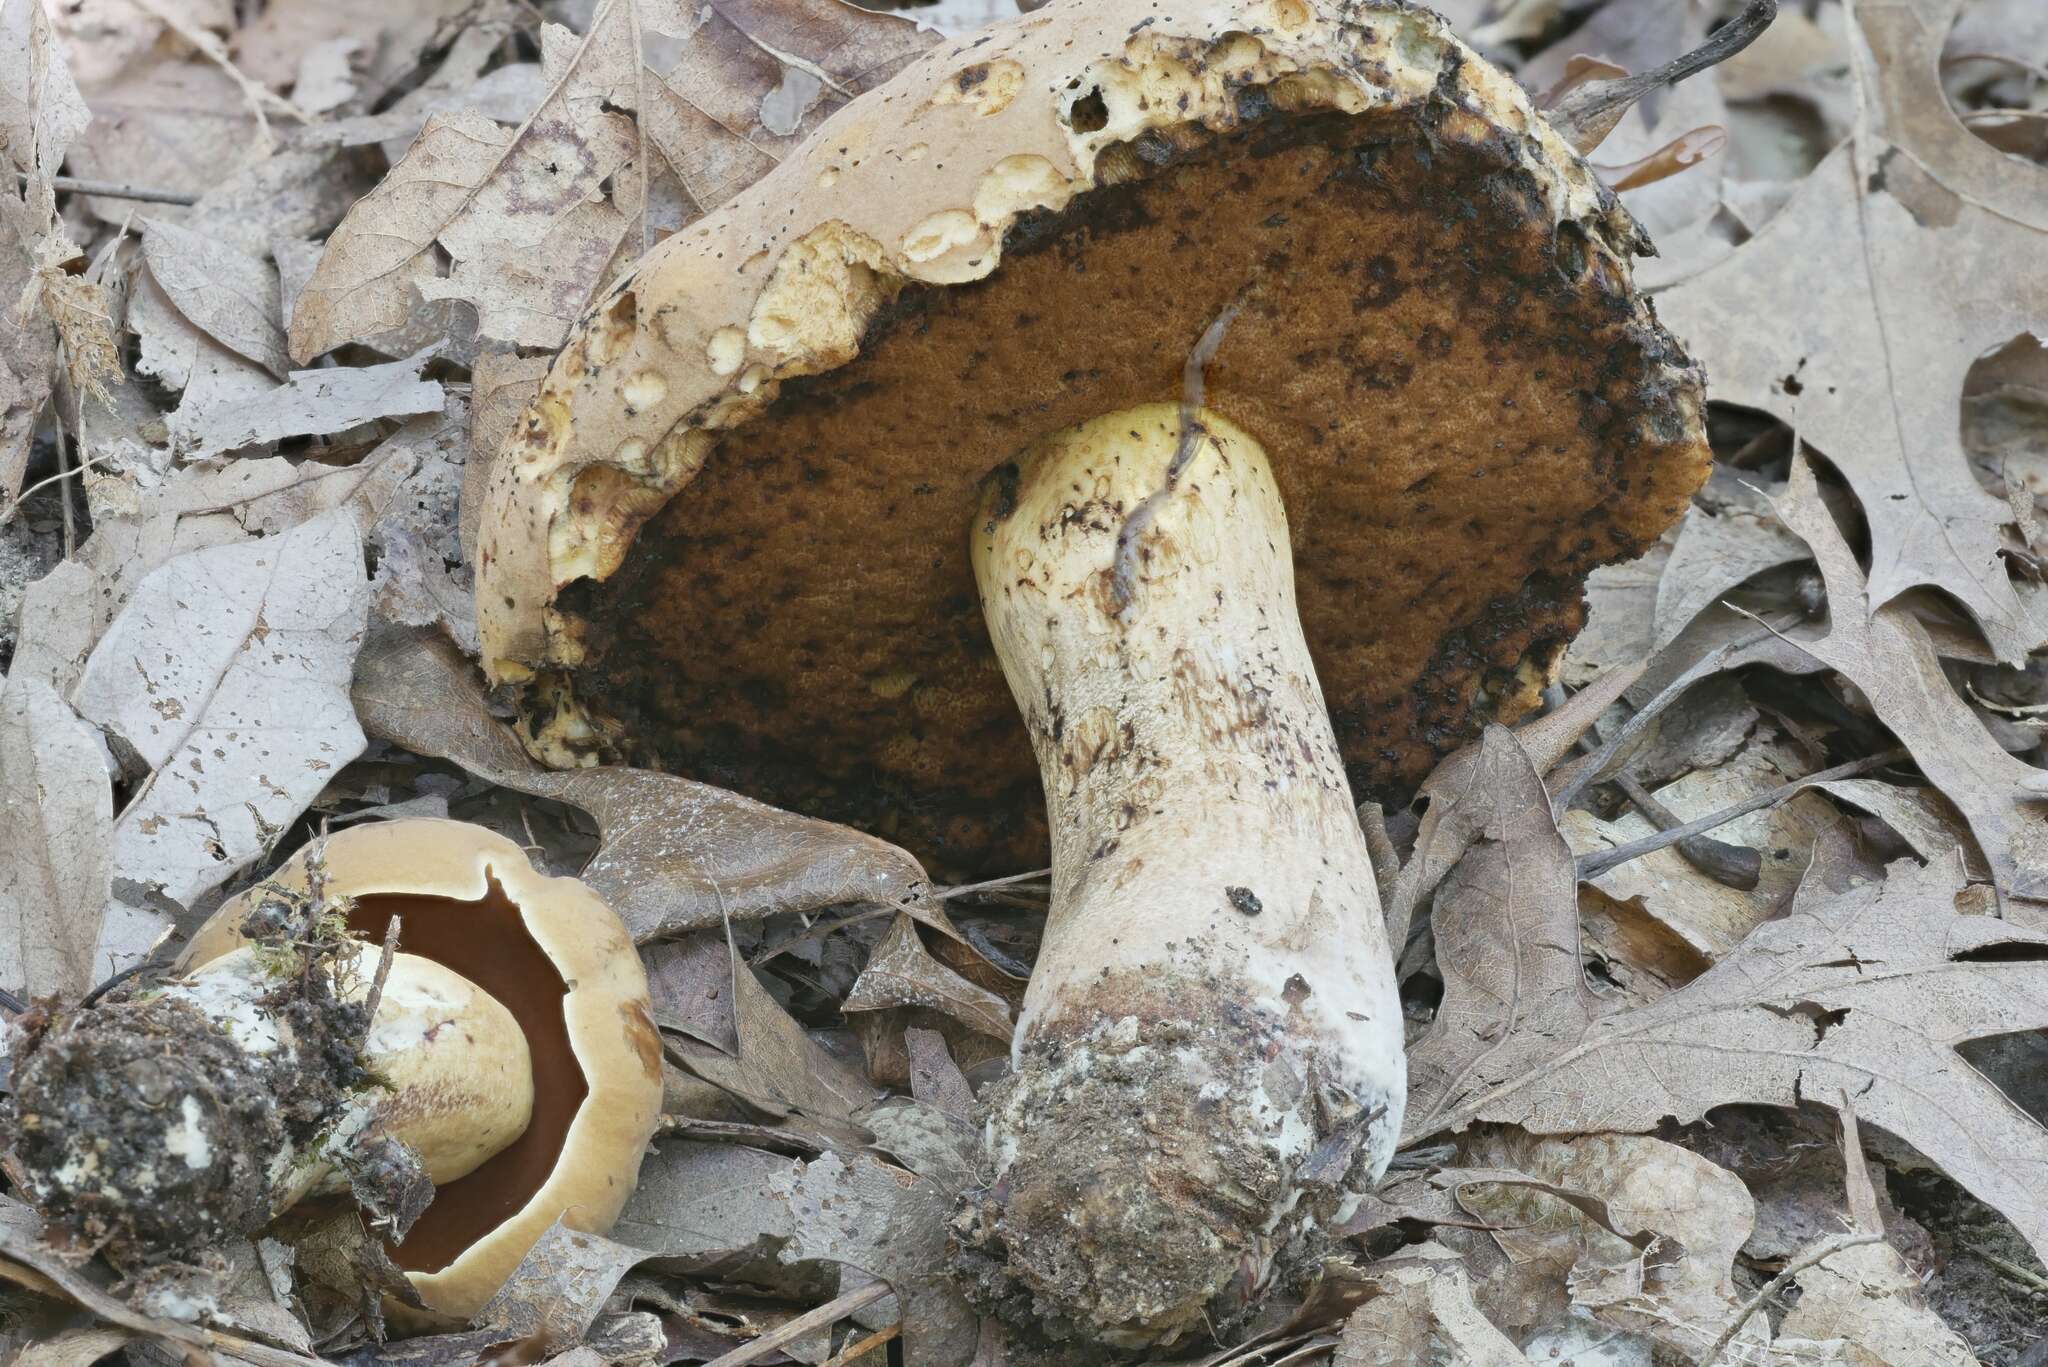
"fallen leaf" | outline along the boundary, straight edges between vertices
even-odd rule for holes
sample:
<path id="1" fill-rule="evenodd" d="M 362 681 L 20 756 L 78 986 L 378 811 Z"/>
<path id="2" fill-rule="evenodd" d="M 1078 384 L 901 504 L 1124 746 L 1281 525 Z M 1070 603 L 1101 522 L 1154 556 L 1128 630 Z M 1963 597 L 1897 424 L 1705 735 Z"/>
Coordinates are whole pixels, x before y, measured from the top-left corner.
<path id="1" fill-rule="evenodd" d="M 1456 1188 L 1460 1207 L 1492 1228 L 1488 1232 L 1445 1230 L 1439 1236 L 1454 1247 L 1497 1246 L 1494 1257 L 1468 1256 L 1478 1303 L 1497 1324 L 1519 1335 L 1561 1324 L 1576 1307 L 1606 1326 L 1649 1339 L 1681 1360 L 1696 1361 L 1737 1307 L 1732 1265 L 1752 1227 L 1755 1205 L 1740 1179 L 1704 1158 L 1663 1140 L 1638 1135 L 1592 1134 L 1543 1139 L 1511 1130 L 1487 1130 L 1460 1141 L 1460 1162 L 1513 1170 L 1559 1190 L 1518 1181 L 1464 1181 Z M 1743 1349 L 1768 1341 L 1768 1327 L 1759 1323 L 1736 1341 Z"/>
<path id="2" fill-rule="evenodd" d="M 518 416 L 535 395 L 551 364 L 550 357 L 525 358 L 509 353 L 489 353 L 478 357 L 472 371 L 470 448 L 462 479 L 459 519 L 460 542 L 465 560 L 473 560 L 479 518 L 489 475 Z"/>
<path id="3" fill-rule="evenodd" d="M 452 297 L 476 306 L 482 334 L 519 345 L 554 348 L 601 288 L 615 257 L 639 225 L 641 180 L 635 125 L 626 112 L 639 105 L 633 0 L 607 0 L 541 106 L 511 134 L 481 115 L 463 111 L 430 117 L 402 162 L 342 220 L 294 311 L 291 351 L 301 362 L 341 344 L 405 326 L 421 302 Z"/>
<path id="4" fill-rule="evenodd" d="M 1524 1367 L 1528 1359 L 1476 1306 L 1467 1272 L 1457 1254 L 1437 1243 L 1421 1243 L 1366 1268 L 1366 1280 L 1377 1294 L 1351 1313 L 1331 1360 L 1336 1367 L 1402 1367 L 1406 1364 L 1437 1360 L 1440 1354 L 1464 1367 Z"/>
<path id="5" fill-rule="evenodd" d="M 1962 447 L 1955 409 L 1971 364 L 2048 316 L 2048 186 L 2036 175 L 2014 175 L 2004 159 L 1957 123 L 1938 82 L 1938 47 L 1956 13 L 1957 0 L 1864 0 L 1854 12 L 1873 61 L 1859 64 L 1870 119 L 1829 155 L 1755 238 L 1718 263 L 1656 294 L 1659 314 L 1715 378 L 1717 398 L 1773 413 L 1826 455 L 1848 481 L 1865 511 L 1872 540 L 1870 603 L 1880 607 L 1914 586 L 1933 586 L 1955 596 L 1978 622 L 2002 662 L 2019 663 L 2048 633 L 2016 594 L 2002 550 L 2011 509 L 1978 485 Z"/>
<path id="6" fill-rule="evenodd" d="M 474 1317 L 476 1323 L 514 1333 L 546 1352 L 579 1344 L 622 1278 L 652 1254 L 597 1234 L 571 1229 L 558 1218 L 526 1253 L 501 1287 Z"/>
<path id="7" fill-rule="evenodd" d="M 1433 925 L 1444 988 L 1440 1007 L 1426 1034 L 1409 1049 L 1409 1095 L 1404 1137 L 1418 1140 L 1440 1127 L 1446 1109 L 1499 1075 L 1498 1070 L 1552 1040 L 1566 1040 L 1600 1011 L 1580 968 L 1573 857 L 1551 816 L 1549 796 L 1526 751 L 1504 727 L 1488 726 L 1459 799 L 1462 820 L 1471 824 L 1474 839 L 1437 890 Z M 1531 962 L 1542 964 L 1541 975 L 1528 971 Z"/>
<path id="8" fill-rule="evenodd" d="M 883 939 L 875 947 L 853 988 L 841 1004 L 844 1011 L 855 1012 L 914 1006 L 936 1010 L 981 1033 L 1008 1042 L 1014 1029 L 1008 1003 L 1001 995 L 972 983 L 940 962 L 925 949 L 912 918 L 900 913 Z"/>
<path id="9" fill-rule="evenodd" d="M 973 1093 L 947 1047 L 944 1038 L 939 1032 L 911 1027 L 904 1032 L 909 1066 L 910 1085 L 913 1097 L 963 1121 L 971 1119 L 974 1103 Z"/>
<path id="10" fill-rule="evenodd" d="M 335 433 L 375 419 L 439 412 L 447 400 L 440 383 L 420 378 L 420 372 L 434 353 L 430 348 L 405 360 L 377 365 L 292 371 L 286 383 L 265 393 L 211 408 L 200 421 L 180 422 L 183 409 L 170 422 L 174 443 L 189 460 L 294 436 Z"/>
<path id="11" fill-rule="evenodd" d="M 1782 488 L 1753 488 L 1744 478 L 1719 465 L 1687 512 L 1656 588 L 1653 647 L 1667 646 L 1702 610 L 1760 573 L 1810 557 L 1806 544 L 1777 518 L 1771 507 L 1771 499 L 1782 494 Z"/>
<path id="12" fill-rule="evenodd" d="M 1786 801 L 1726 823 L 1714 831 L 1715 838 L 1759 851 L 1763 861 L 1757 887 L 1746 891 L 1722 885 L 1694 868 L 1672 846 L 1653 852 L 1595 876 L 1580 889 L 1581 904 L 1596 901 L 1630 905 L 1660 924 L 1709 962 L 1733 949 L 1750 930 L 1782 909 L 1798 886 L 1816 831 L 1839 818 L 1830 804 L 1819 795 L 1801 793 Z M 1653 790 L 1658 800 L 1687 822 L 1715 813 L 1764 792 L 1777 790 L 1811 772 L 1798 750 L 1772 727 L 1763 727 L 1740 753 L 1715 768 L 1697 771 Z M 1575 857 L 1604 851 L 1653 834 L 1657 827 L 1633 808 L 1608 821 L 1580 808 L 1563 815 L 1558 826 Z M 1626 946 L 1589 938 L 1605 954 L 1627 961 Z"/>
<path id="13" fill-rule="evenodd" d="M 707 212 L 763 176 L 851 98 L 882 83 L 939 40 L 939 35 L 899 16 L 874 12 L 835 0 L 778 3 L 774 0 L 722 0 L 702 6 L 650 4 L 643 23 L 667 36 L 685 40 L 679 60 L 653 84 L 645 125 L 647 137 L 683 190 L 687 220 Z"/>
<path id="14" fill-rule="evenodd" d="M 1797 648 L 1841 674 L 1860 689 L 1875 715 L 1906 746 L 1923 773 L 1964 815 L 1991 869 L 2000 898 L 2010 914 L 2029 914 L 2048 925 L 2048 913 L 2010 906 L 2014 899 L 2048 902 L 2048 820 L 2043 820 L 2045 794 L 2028 787 L 2041 781 L 2042 771 L 2004 752 L 1947 681 L 1929 632 L 1904 604 L 1883 603 L 1867 583 L 1847 542 L 1819 499 L 1810 463 L 1795 459 L 1787 492 L 1775 505 L 1782 520 L 1810 546 L 1826 585 L 1829 615 L 1826 634 L 1816 639 L 1794 636 Z"/>
<path id="15" fill-rule="evenodd" d="M 643 1162 L 638 1187 L 614 1227 L 614 1235 L 662 1257 L 693 1260 L 713 1258 L 773 1258 L 795 1229 L 786 1194 L 803 1161 L 737 1144 L 662 1140 Z"/>
<path id="16" fill-rule="evenodd" d="M 967 1120 L 917 1100 L 895 1097 L 880 1102 L 860 1112 L 858 1122 L 874 1136 L 873 1148 L 896 1161 L 901 1166 L 936 1183 L 948 1196 L 987 1186 L 990 1180 L 984 1169 L 978 1130 Z"/>
<path id="17" fill-rule="evenodd" d="M 420 754 L 450 759 L 491 782 L 580 807 L 597 819 L 604 842 L 582 876 L 608 900 L 640 942 L 790 911 L 813 911 L 839 903 L 896 906 L 945 931 L 949 929 L 920 866 L 906 851 L 849 828 L 800 816 L 677 776 L 617 766 L 549 773 L 528 759 L 507 727 L 490 714 L 474 668 L 450 644 L 430 633 L 390 632 L 379 635 L 360 657 L 354 702 L 372 734 Z"/>
<path id="18" fill-rule="evenodd" d="M 291 368 L 281 323 L 279 284 L 275 268 L 215 238 L 163 220 L 143 219 L 142 245 L 151 275 L 180 313 L 214 340 L 281 377 Z"/>
<path id="19" fill-rule="evenodd" d="M 104 741 L 45 682 L 18 672 L 0 682 L 0 928 L 0 984 L 21 998 L 53 994 L 79 995 L 93 985 L 101 916 L 111 887 L 112 794 Z"/>
<path id="20" fill-rule="evenodd" d="M 1641 1132 L 1671 1116 L 1684 1123 L 1718 1105 L 1742 1102 L 1785 1106 L 1851 1091 L 1863 1113 L 1920 1151 L 1966 1189 L 2005 1215 L 2037 1249 L 2048 1248 L 2048 1130 L 2023 1114 L 1954 1051 L 1961 1042 L 2048 1024 L 2048 935 L 1993 918 L 1956 914 L 1953 900 L 1964 884 L 1958 861 L 1920 866 L 1905 860 L 1890 866 L 1884 883 L 1798 900 L 1786 917 L 1760 925 L 1737 949 L 1692 983 L 1648 1005 L 1603 1014 L 1586 995 L 1583 1016 L 1504 1036 L 1468 1073 L 1455 1096 L 1433 1107 L 1435 1129 L 1455 1130 L 1478 1119 L 1516 1124 L 1538 1133 Z M 1517 973 L 1524 998 L 1568 1002 L 1581 972 L 1577 954 L 1553 930 L 1515 938 L 1516 967 L 1486 970 Z"/>
<path id="21" fill-rule="evenodd" d="M 244 167 L 269 155 L 235 85 L 219 68 L 203 60 L 157 54 L 105 81 L 89 80 L 84 85 L 95 117 L 73 145 L 67 162 L 73 175 L 121 185 L 143 185 L 198 196 Z M 80 195 L 79 200 L 97 218 L 112 225 L 122 224 L 136 214 L 132 200 Z M 192 210 L 169 205 L 152 207 L 153 217 L 182 223 Z"/>
<path id="22" fill-rule="evenodd" d="M 331 512 L 273 538 L 190 553 L 150 573 L 94 650 L 73 699 L 81 713 L 116 736 L 149 772 L 149 780 L 121 813 L 113 829 L 112 858 L 117 873 L 188 906 L 267 851 L 340 768 L 361 753 L 365 740 L 348 702 L 349 675 L 365 627 L 367 583 L 357 527 L 346 511 Z"/>
<path id="23" fill-rule="evenodd" d="M 951 1280 L 945 1249 L 953 1200 L 933 1182 L 867 1155 L 828 1153 L 804 1166 L 793 1182 L 789 1203 L 795 1222 L 794 1235 L 782 1255 L 785 1261 L 820 1259 L 845 1264 L 887 1281 L 902 1305 L 903 1342 L 906 1367 L 955 1367 L 973 1357 L 978 1337 L 977 1319 Z"/>

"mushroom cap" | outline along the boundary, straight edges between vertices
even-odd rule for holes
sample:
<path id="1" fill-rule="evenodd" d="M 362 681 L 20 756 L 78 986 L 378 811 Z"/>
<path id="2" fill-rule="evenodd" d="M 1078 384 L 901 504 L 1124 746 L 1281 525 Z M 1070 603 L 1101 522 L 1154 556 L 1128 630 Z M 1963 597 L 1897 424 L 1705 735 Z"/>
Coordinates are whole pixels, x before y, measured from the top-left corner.
<path id="1" fill-rule="evenodd" d="M 313 843 L 275 872 L 268 883 L 301 893 L 307 889 L 307 852 L 322 851 L 328 894 L 355 900 L 351 928 L 378 941 L 392 913 L 403 916 L 399 944 L 411 953 L 444 963 L 498 999 L 526 1030 L 535 1068 L 535 1115 L 524 1136 L 469 1175 L 438 1190 L 435 1200 L 394 1254 L 428 1308 L 443 1319 L 466 1320 L 491 1298 L 542 1234 L 559 1218 L 570 1228 L 599 1234 L 609 1229 L 636 1185 L 641 1159 L 658 1120 L 661 1100 L 661 1052 L 641 959 L 622 923 L 600 897 L 580 881 L 537 874 L 519 846 L 484 828 L 454 820 L 413 819 L 349 827 Z M 245 943 L 240 929 L 265 892 L 261 884 L 224 904 L 196 933 L 179 966 L 196 967 Z"/>
<path id="2" fill-rule="evenodd" d="M 481 522 L 477 602 L 487 672 L 522 689 L 528 746 L 558 766 L 621 758 L 656 764 L 889 834 L 951 871 L 1002 871 L 1044 860 L 1038 770 L 981 623 L 964 545 L 979 486 L 1033 439 L 1111 411 L 1177 398 L 1188 348 L 1227 304 L 1241 306 L 1208 371 L 1206 400 L 1265 446 L 1288 509 L 1303 626 L 1356 789 L 1400 794 L 1490 715 L 1508 721 L 1530 705 L 1583 614 L 1581 586 L 1593 567 L 1637 553 L 1679 516 L 1708 468 L 1700 376 L 1631 285 L 1628 258 L 1649 249 L 1640 229 L 1508 77 L 1466 49 L 1434 14 L 1388 0 L 1100 0 L 1056 4 L 939 47 L 839 113 L 782 165 L 716 212 L 658 245 L 580 324 L 498 458 Z"/>

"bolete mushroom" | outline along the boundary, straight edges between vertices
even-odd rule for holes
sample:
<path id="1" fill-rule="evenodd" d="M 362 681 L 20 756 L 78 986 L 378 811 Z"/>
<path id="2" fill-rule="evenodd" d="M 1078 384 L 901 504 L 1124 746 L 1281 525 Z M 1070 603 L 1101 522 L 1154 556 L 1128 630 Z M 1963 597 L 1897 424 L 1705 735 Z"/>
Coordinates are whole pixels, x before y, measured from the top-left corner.
<path id="1" fill-rule="evenodd" d="M 518 846 L 483 828 L 454 821 L 413 820 L 355 826 L 312 843 L 269 880 L 225 904 L 195 935 L 169 980 L 58 1016 L 17 1062 L 15 1163 L 52 1226 L 136 1261 L 194 1251 L 260 1228 L 302 1198 L 357 1194 L 406 1206 L 413 1156 L 433 1198 L 390 1249 L 431 1314 L 395 1310 L 408 1325 L 465 1320 L 482 1306 L 556 1218 L 581 1231 L 607 1230 L 630 1195 L 660 1108 L 660 1053 L 639 955 L 616 915 L 581 881 L 538 875 Z M 389 967 L 377 978 L 392 920 L 399 926 Z"/>
<path id="2" fill-rule="evenodd" d="M 940 47 L 844 110 L 771 174 L 653 251 L 582 321 L 498 460 L 482 516 L 478 605 L 488 671 L 520 694 L 530 749 L 559 766 L 630 756 L 883 832 L 962 876 L 1053 864 L 1052 911 L 1016 1038 L 1013 1075 L 986 1102 L 994 1188 L 962 1220 L 967 1274 L 1005 1313 L 1051 1332 L 1139 1350 L 1243 1319 L 1266 1289 L 1302 1265 L 1388 1162 L 1404 1104 L 1401 1020 L 1354 794 L 1403 795 L 1446 749 L 1531 707 L 1581 614 L 1585 575 L 1642 549 L 1679 515 L 1707 469 L 1699 377 L 1629 279 L 1645 236 L 1509 78 L 1464 48 L 1435 15 L 1387 0 L 1097 0 L 1054 5 Z"/>

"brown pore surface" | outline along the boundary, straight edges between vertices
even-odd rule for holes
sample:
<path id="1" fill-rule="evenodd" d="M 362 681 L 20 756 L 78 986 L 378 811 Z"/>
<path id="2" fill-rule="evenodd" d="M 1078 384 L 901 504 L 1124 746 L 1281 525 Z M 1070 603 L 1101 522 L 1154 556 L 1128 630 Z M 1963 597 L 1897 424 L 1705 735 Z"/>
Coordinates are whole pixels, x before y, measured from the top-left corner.
<path id="1" fill-rule="evenodd" d="M 1623 263 L 1573 225 L 1557 231 L 1501 131 L 1459 142 L 1410 112 L 1398 117 L 1269 117 L 1222 140 L 1147 138 L 1114 151 L 1125 179 L 1013 229 L 995 275 L 967 287 L 911 287 L 872 327 L 855 362 L 787 386 L 769 412 L 729 434 L 690 484 L 645 528 L 616 576 L 565 590 L 562 606 L 591 622 L 592 662 L 573 677 L 578 697 L 618 723 L 632 757 L 891 836 L 952 877 L 1009 872 L 1045 863 L 1042 799 L 1032 750 L 984 631 L 965 547 L 979 482 L 1036 437 L 1108 411 L 1178 396 L 1183 357 L 1210 320 L 1236 298 L 1243 305 L 1208 373 L 1207 402 L 1264 444 L 1288 510 L 1303 628 L 1359 794 L 1400 794 L 1467 736 L 1522 656 L 1552 654 L 1580 624 L 1582 577 L 1596 565 L 1635 553 L 1679 514 L 1706 467 L 1695 418 L 1698 376 L 1634 302 Z"/>
<path id="2" fill-rule="evenodd" d="M 532 1120 L 517 1140 L 464 1177 L 438 1188 L 433 1202 L 391 1254 L 400 1268 L 434 1272 L 448 1265 L 484 1235 L 522 1208 L 553 1171 L 570 1127 L 589 1090 L 572 1048 L 562 1005 L 568 987 L 550 959 L 528 932 L 518 908 L 493 876 L 486 897 L 474 901 L 381 892 L 357 897 L 348 924 L 352 933 L 380 945 L 392 916 L 403 918 L 397 948 L 441 964 L 463 975 L 508 1008 L 526 1037 L 535 1074 Z"/>

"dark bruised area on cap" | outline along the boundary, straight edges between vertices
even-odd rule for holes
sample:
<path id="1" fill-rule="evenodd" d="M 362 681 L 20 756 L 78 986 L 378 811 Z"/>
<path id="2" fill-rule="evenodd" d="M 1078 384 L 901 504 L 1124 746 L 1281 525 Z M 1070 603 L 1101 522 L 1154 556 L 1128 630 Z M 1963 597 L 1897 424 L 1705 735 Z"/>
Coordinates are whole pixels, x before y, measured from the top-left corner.
<path id="1" fill-rule="evenodd" d="M 484 897 L 475 901 L 392 893 L 367 894 L 356 898 L 348 926 L 353 933 L 380 945 L 391 917 L 402 917 L 398 948 L 453 969 L 506 1006 L 527 1038 L 534 1073 L 534 1108 L 529 1126 L 517 1140 L 466 1176 L 438 1188 L 434 1200 L 403 1241 L 392 1249 L 394 1261 L 405 1270 L 437 1271 L 451 1263 L 480 1238 L 522 1208 L 553 1171 L 569 1130 L 589 1090 L 573 1051 L 563 1008 L 567 987 L 558 970 L 527 929 L 519 909 L 493 876 Z"/>
<path id="2" fill-rule="evenodd" d="M 965 547 L 979 482 L 1034 438 L 1110 411 L 1177 397 L 1186 350 L 1228 303 L 1242 306 L 1207 376 L 1207 401 L 1265 446 L 1288 512 L 1302 624 L 1357 794 L 1398 797 L 1477 727 L 1524 655 L 1552 656 L 1582 623 L 1582 580 L 1594 566 L 1635 554 L 1678 515 L 1706 468 L 1696 420 L 1699 378 L 1630 287 L 1618 244 L 1552 222 L 1518 137 L 1456 110 L 1455 71 L 1424 111 L 1288 117 L 1245 91 L 1248 127 L 1222 138 L 1185 130 L 1109 150 L 1104 186 L 1015 226 L 994 276 L 968 286 L 910 286 L 872 324 L 856 361 L 786 385 L 767 413 L 724 437 L 699 474 L 644 529 L 614 577 L 565 589 L 559 606 L 588 623 L 591 660 L 570 679 L 579 701 L 615 723 L 622 755 L 894 838 L 951 878 L 1012 872 L 1046 862 L 1043 804 L 1033 752 L 985 633 Z"/>

